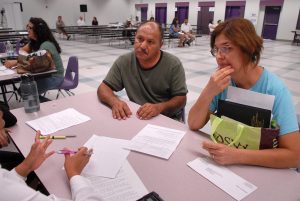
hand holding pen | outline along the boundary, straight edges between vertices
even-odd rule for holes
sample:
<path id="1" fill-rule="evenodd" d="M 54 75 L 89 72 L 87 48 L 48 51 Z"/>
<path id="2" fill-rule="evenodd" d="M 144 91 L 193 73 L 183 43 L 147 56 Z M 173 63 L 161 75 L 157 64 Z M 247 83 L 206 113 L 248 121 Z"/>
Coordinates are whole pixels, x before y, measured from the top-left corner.
<path id="1" fill-rule="evenodd" d="M 71 178 L 72 177 L 76 175 L 80 175 L 84 167 L 85 167 L 89 160 L 93 152 L 93 150 L 85 147 L 82 147 L 77 150 L 79 151 L 71 151 L 67 149 L 59 150 L 62 152 L 65 150 L 66 153 L 64 153 L 65 157 L 65 162 L 64 166 L 68 177 L 70 180 Z M 74 154 L 75 155 L 70 155 L 70 154 Z"/>

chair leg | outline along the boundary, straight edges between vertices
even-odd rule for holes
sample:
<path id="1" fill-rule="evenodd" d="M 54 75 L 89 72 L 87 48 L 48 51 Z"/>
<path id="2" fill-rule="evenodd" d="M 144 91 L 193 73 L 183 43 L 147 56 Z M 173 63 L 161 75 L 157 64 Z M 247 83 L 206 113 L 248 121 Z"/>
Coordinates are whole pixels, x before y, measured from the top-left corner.
<path id="1" fill-rule="evenodd" d="M 69 90 L 65 90 L 65 91 L 69 96 L 73 95 L 74 97 L 75 94 Z"/>
<path id="2" fill-rule="evenodd" d="M 58 99 L 59 95 L 60 94 L 61 94 L 65 97 L 66 96 L 62 93 L 61 89 L 59 89 L 57 94 L 56 99 Z"/>

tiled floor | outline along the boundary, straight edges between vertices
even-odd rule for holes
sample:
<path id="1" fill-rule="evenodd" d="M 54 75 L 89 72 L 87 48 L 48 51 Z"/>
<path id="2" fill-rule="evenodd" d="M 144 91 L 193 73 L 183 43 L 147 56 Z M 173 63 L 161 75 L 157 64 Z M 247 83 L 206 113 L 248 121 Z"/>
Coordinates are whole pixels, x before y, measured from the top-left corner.
<path id="1" fill-rule="evenodd" d="M 66 68 L 69 56 L 78 56 L 79 60 L 79 71 L 80 77 L 79 86 L 74 90 L 75 94 L 85 93 L 91 91 L 95 92 L 99 84 L 103 79 L 114 61 L 118 56 L 132 50 L 132 47 L 126 47 L 123 45 L 116 44 L 113 46 L 108 46 L 108 43 L 103 41 L 94 41 L 92 40 L 86 41 L 85 38 L 76 37 L 76 40 L 72 40 L 58 39 L 63 51 L 61 55 Z M 164 50 L 178 56 L 182 62 L 185 69 L 188 89 L 189 90 L 186 108 L 186 115 L 197 98 L 209 79 L 211 73 L 215 70 L 216 64 L 215 60 L 209 52 L 209 36 L 204 36 L 197 39 L 197 45 L 192 45 L 191 47 L 177 48 L 175 44 L 172 48 L 164 47 Z M 293 96 L 294 106 L 296 107 L 298 119 L 300 122 L 300 55 L 300 46 L 295 46 L 288 42 L 266 40 L 264 44 L 264 49 L 260 64 L 267 68 L 282 78 L 289 88 Z M 11 108 L 20 107 L 20 104 L 14 102 L 14 100 L 10 100 Z M 52 91 L 47 96 L 54 99 L 56 92 Z M 120 93 L 120 95 L 126 97 L 125 91 Z"/>

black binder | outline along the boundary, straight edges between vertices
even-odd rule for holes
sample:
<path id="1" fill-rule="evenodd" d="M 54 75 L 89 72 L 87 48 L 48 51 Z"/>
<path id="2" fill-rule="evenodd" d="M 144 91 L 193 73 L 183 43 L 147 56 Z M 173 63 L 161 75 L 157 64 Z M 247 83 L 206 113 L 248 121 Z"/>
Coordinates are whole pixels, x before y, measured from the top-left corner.
<path id="1" fill-rule="evenodd" d="M 218 104 L 217 111 L 216 115 L 219 117 L 224 116 L 228 117 L 245 124 L 250 126 L 257 127 L 269 128 L 270 126 L 271 115 L 271 111 L 269 110 L 242 104 L 232 102 L 223 100 L 218 100 Z"/>

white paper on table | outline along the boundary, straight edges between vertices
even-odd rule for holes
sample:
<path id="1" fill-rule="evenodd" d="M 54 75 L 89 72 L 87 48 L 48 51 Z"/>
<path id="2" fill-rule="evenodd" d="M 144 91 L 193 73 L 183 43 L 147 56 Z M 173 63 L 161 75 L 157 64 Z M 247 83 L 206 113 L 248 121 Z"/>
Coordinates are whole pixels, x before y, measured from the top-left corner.
<path id="1" fill-rule="evenodd" d="M 40 130 L 42 135 L 48 135 L 57 131 L 60 130 L 85 122 L 91 119 L 89 118 L 91 117 L 86 116 L 72 108 L 68 108 L 68 109 L 49 115 L 33 120 L 25 122 L 35 130 Z"/>
<path id="2" fill-rule="evenodd" d="M 171 155 L 175 150 L 178 145 L 182 139 L 185 133 L 186 132 L 178 130 L 147 124 L 131 141 L 131 142 L 127 148 L 136 151 L 163 158 L 165 159 L 169 159 Z"/>
<path id="3" fill-rule="evenodd" d="M 15 72 L 15 71 L 5 67 L 5 66 L 0 65 L 0 76 L 14 74 Z"/>
<path id="4" fill-rule="evenodd" d="M 115 178 L 130 152 L 129 150 L 122 148 L 130 142 L 128 140 L 118 139 L 101 136 L 94 135 L 83 145 L 87 147 L 93 149 L 93 153 L 88 163 L 82 172 L 85 174 L 110 178 Z"/>
<path id="5" fill-rule="evenodd" d="M 243 89 L 236 87 L 229 86 L 228 89 L 227 96 L 227 100 L 233 102 L 245 105 L 247 105 L 264 109 L 271 110 L 271 112 L 274 104 L 275 96 L 273 95 L 264 94 L 248 90 Z"/>
<path id="6" fill-rule="evenodd" d="M 202 132 L 208 135 L 212 134 L 211 133 L 211 123 L 209 119 L 208 122 L 199 130 Z"/>
<path id="7" fill-rule="evenodd" d="M 235 199 L 237 200 L 241 200 L 251 193 L 257 189 L 257 187 L 251 183 L 234 173 L 232 171 L 225 167 L 214 164 L 210 159 L 204 158 L 196 158 L 196 159 L 187 163 L 187 165 L 214 184 L 227 193 Z"/>
<path id="8" fill-rule="evenodd" d="M 135 201 L 140 198 L 149 193 L 148 191 L 134 170 L 128 161 L 126 160 L 123 165 L 118 174 L 116 178 L 112 179 L 101 177 L 90 176 L 86 176 L 91 182 L 94 187 L 99 191 L 99 193 L 104 201 Z"/>

